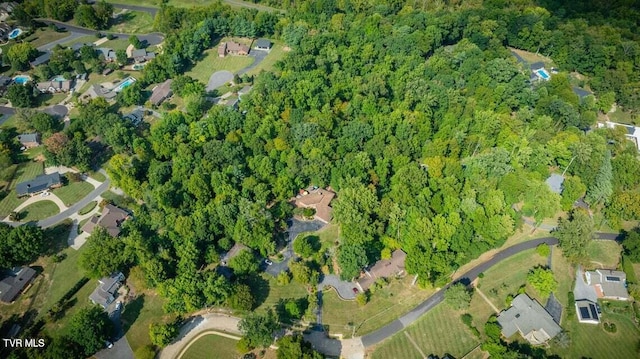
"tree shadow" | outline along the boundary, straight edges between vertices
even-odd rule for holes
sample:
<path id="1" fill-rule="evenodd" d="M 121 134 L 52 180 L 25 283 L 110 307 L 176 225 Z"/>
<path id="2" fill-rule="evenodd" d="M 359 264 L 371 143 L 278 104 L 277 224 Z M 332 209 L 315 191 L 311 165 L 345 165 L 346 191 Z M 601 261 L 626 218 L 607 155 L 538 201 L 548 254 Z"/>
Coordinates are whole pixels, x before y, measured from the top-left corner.
<path id="1" fill-rule="evenodd" d="M 127 333 L 131 326 L 138 318 L 143 307 L 145 300 L 145 295 L 141 294 L 132 301 L 127 303 L 125 307 L 121 317 L 123 333 Z"/>
<path id="2" fill-rule="evenodd" d="M 72 223 L 69 221 L 65 221 L 55 226 L 45 229 L 45 236 L 51 240 L 44 255 L 53 255 L 58 253 L 68 247 L 68 237 L 72 227 Z"/>
<path id="3" fill-rule="evenodd" d="M 270 285 L 268 281 L 258 275 L 254 274 L 245 278 L 243 281 L 246 284 L 251 288 L 251 291 L 254 296 L 254 304 L 252 310 L 258 307 L 265 302 L 270 292 Z"/>
<path id="4" fill-rule="evenodd" d="M 117 16 L 118 17 L 113 18 L 109 21 L 110 25 L 118 25 L 130 21 L 134 20 L 136 16 L 134 13 L 130 12 L 125 12 L 127 13 L 122 13 Z"/>

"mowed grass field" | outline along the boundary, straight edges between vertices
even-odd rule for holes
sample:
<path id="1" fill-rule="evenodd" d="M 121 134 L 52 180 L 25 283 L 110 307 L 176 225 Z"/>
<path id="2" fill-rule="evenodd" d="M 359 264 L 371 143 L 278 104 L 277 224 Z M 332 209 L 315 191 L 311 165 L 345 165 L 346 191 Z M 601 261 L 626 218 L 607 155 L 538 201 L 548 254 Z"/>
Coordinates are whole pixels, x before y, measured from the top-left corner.
<path id="1" fill-rule="evenodd" d="M 268 72 L 274 70 L 276 62 L 282 60 L 287 53 L 284 49 L 284 44 L 281 42 L 272 40 L 273 44 L 272 48 L 269 53 L 262 62 L 253 69 L 247 72 L 248 75 L 257 75 L 263 70 Z"/>
<path id="2" fill-rule="evenodd" d="M 213 334 L 209 334 L 204 336 L 193 342 L 189 348 L 182 357 L 184 359 L 234 359 L 239 355 L 235 348 L 237 341 L 232 339 Z"/>
<path id="3" fill-rule="evenodd" d="M 35 203 L 31 204 L 24 208 L 20 211 L 24 216 L 20 220 L 24 222 L 35 221 L 49 217 L 59 213 L 59 207 L 53 201 L 47 200 L 43 200 Z"/>
<path id="4" fill-rule="evenodd" d="M 164 299 L 152 291 L 146 291 L 140 294 L 132 301 L 125 303 L 122 315 L 123 328 L 128 341 L 134 352 L 141 347 L 152 344 L 149 335 L 149 325 L 153 323 L 168 322 L 171 318 L 163 312 Z"/>
<path id="5" fill-rule="evenodd" d="M 392 280 L 390 284 L 372 294 L 368 304 L 361 306 L 354 301 L 347 301 L 340 299 L 333 289 L 323 291 L 323 324 L 328 325 L 331 334 L 343 334 L 346 338 L 352 335 L 354 325 L 356 336 L 367 334 L 389 323 L 408 312 L 433 293 L 433 290 L 427 290 L 411 285 L 414 277 L 409 276 L 398 280 Z"/>
<path id="6" fill-rule="evenodd" d="M 589 244 L 587 249 L 590 262 L 587 267 L 595 268 L 616 269 L 620 261 L 621 249 L 622 251 L 621 245 L 614 241 L 591 241 Z"/>
<path id="7" fill-rule="evenodd" d="M 79 201 L 90 193 L 94 188 L 91 184 L 87 182 L 82 181 L 80 182 L 69 182 L 68 184 L 57 189 L 51 191 L 56 195 L 68 206 L 69 206 Z"/>
<path id="8" fill-rule="evenodd" d="M 217 53 L 217 43 L 213 48 L 206 50 L 203 54 L 203 56 L 191 70 L 184 74 L 187 75 L 201 82 L 206 85 L 208 82 L 211 75 L 218 71 L 226 70 L 235 73 L 253 63 L 254 58 L 245 56 L 227 56 L 223 58 L 220 58 Z"/>
<path id="9" fill-rule="evenodd" d="M 146 34 L 153 31 L 153 18 L 149 13 L 137 11 L 127 11 L 118 15 L 114 24 L 113 24 L 105 31 L 110 32 L 132 34 Z M 118 8 L 113 12 L 118 13 Z"/>
<path id="10" fill-rule="evenodd" d="M 375 350 L 372 356 L 373 359 L 386 359 L 390 358 L 417 359 L 423 358 L 420 351 L 426 356 L 432 354 L 442 357 L 446 352 L 454 357 L 459 358 L 473 350 L 480 342 L 462 322 L 460 318 L 461 312 L 455 311 L 445 304 L 440 304 L 422 316 L 419 320 L 380 345 Z M 414 340 L 415 344 L 408 339 L 407 334 Z M 416 345 L 420 350 L 416 349 Z"/>

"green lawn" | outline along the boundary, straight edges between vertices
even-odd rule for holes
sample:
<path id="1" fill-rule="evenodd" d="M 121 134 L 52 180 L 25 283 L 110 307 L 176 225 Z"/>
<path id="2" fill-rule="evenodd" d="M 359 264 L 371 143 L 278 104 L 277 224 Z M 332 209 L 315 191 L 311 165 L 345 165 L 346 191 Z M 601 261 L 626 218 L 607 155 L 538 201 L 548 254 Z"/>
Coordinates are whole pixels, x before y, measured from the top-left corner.
<path id="1" fill-rule="evenodd" d="M 63 252 L 67 257 L 59 263 L 53 264 L 51 277 L 50 289 L 46 301 L 42 307 L 42 313 L 46 312 L 55 303 L 83 277 L 85 273 L 82 269 L 78 267 L 77 262 L 81 254 L 88 248 L 84 246 L 77 250 L 70 248 L 66 248 Z M 90 281 L 91 283 L 96 281 Z"/>
<path id="2" fill-rule="evenodd" d="M 284 51 L 284 46 L 280 41 L 275 41 L 271 50 L 267 57 L 257 66 L 253 69 L 246 73 L 252 75 L 257 75 L 263 70 L 268 72 L 274 70 L 274 66 L 276 62 L 284 58 L 284 56 L 288 53 Z"/>
<path id="3" fill-rule="evenodd" d="M 100 182 L 102 182 L 106 181 L 106 176 L 99 172 L 90 172 L 89 174 L 91 178 L 92 178 Z"/>
<path id="4" fill-rule="evenodd" d="M 603 312 L 603 320 L 615 323 L 617 329 L 617 333 L 609 333 L 604 330 L 602 323 L 598 325 L 582 324 L 577 321 L 577 319 L 563 321 L 563 328 L 570 333 L 571 338 L 571 342 L 567 349 L 552 345 L 550 349 L 551 353 L 556 354 L 563 358 L 577 358 L 586 357 L 594 359 L 617 359 L 638 358 L 638 353 L 636 350 L 640 337 L 640 332 L 632 321 L 632 315 L 627 313 L 623 314 L 607 313 Z"/>
<path id="5" fill-rule="evenodd" d="M 90 294 L 94 291 L 98 284 L 97 280 L 90 280 L 69 300 L 74 304 L 68 309 L 67 309 L 63 317 L 55 322 L 49 322 L 45 327 L 51 337 L 59 337 L 68 334 L 70 318 L 81 309 L 93 305 L 89 299 Z M 69 282 L 69 289 L 77 282 Z"/>
<path id="6" fill-rule="evenodd" d="M 141 347 L 152 344 L 148 334 L 149 328 L 150 323 L 165 322 L 172 319 L 164 313 L 163 309 L 164 299 L 150 291 L 145 294 L 141 294 L 132 301 L 125 303 L 122 315 L 123 328 L 125 332 L 128 341 L 134 352 Z"/>
<path id="7" fill-rule="evenodd" d="M 255 60 L 251 57 L 239 56 L 227 56 L 223 58 L 220 58 L 217 53 L 217 46 L 204 52 L 203 57 L 191 70 L 185 73 L 186 74 L 196 79 L 205 84 L 207 84 L 211 75 L 217 71 L 226 70 L 234 73 L 250 65 Z"/>
<path id="8" fill-rule="evenodd" d="M 385 341 L 376 348 L 371 358 L 376 359 L 399 358 L 407 359 L 423 357 L 404 332 L 408 334 L 425 356 L 432 354 L 442 357 L 447 352 L 458 359 L 475 348 L 480 342 L 460 320 L 461 313 L 453 310 L 445 304 L 440 304 L 427 313 L 405 330 L 395 335 L 390 339 Z"/>
<path id="9" fill-rule="evenodd" d="M 68 206 L 69 206 L 79 201 L 90 193 L 94 189 L 93 185 L 83 181 L 79 182 L 70 182 L 66 185 L 52 191 L 55 194 Z"/>
<path id="10" fill-rule="evenodd" d="M 113 24 L 105 31 L 110 32 L 132 34 L 146 34 L 153 31 L 153 19 L 149 13 L 136 11 L 128 11 L 119 15 L 116 23 Z M 117 8 L 116 13 L 120 11 Z"/>
<path id="11" fill-rule="evenodd" d="M 79 44 L 92 43 L 100 39 L 95 36 L 96 35 L 86 35 L 88 36 L 83 36 L 61 44 L 63 46 L 67 46 L 67 47 L 71 46 L 75 44 Z"/>
<path id="12" fill-rule="evenodd" d="M 40 94 L 38 97 L 39 104 L 40 106 L 44 106 L 55 105 L 60 103 L 69 95 L 65 93 L 58 93 L 56 94 Z"/>
<path id="13" fill-rule="evenodd" d="M 188 350 L 184 354 L 181 358 L 186 359 L 230 359 L 235 358 L 239 355 L 235 348 L 237 341 L 232 339 L 213 334 L 209 334 L 204 336 L 192 343 Z"/>
<path id="14" fill-rule="evenodd" d="M 30 42 L 32 46 L 37 47 L 48 44 L 48 43 L 65 38 L 70 36 L 70 32 L 57 32 L 45 27 L 36 31 L 24 39 L 25 42 Z"/>
<path id="15" fill-rule="evenodd" d="M 591 241 L 588 246 L 588 252 L 589 260 L 591 261 L 590 266 L 596 268 L 616 269 L 620 260 L 620 256 L 622 248 L 617 242 L 611 241 Z"/>
<path id="16" fill-rule="evenodd" d="M 609 118 L 611 121 L 620 123 L 624 124 L 635 125 L 632 114 L 626 111 L 619 107 L 617 107 L 616 111 L 607 114 Z"/>
<path id="17" fill-rule="evenodd" d="M 244 7 L 267 11 L 277 11 L 279 10 L 267 6 L 247 1 L 237 0 L 223 0 L 222 2 L 227 4 L 232 7 Z M 195 6 L 204 6 L 211 5 L 211 0 L 169 0 L 166 4 L 178 7 L 184 7 L 189 8 Z M 119 4 L 125 4 L 142 6 L 153 7 L 160 7 L 161 1 L 159 0 L 108 0 L 108 2 Z"/>
<path id="18" fill-rule="evenodd" d="M 526 276 L 531 269 L 538 265 L 546 265 L 546 259 L 537 254 L 534 248 L 520 253 L 500 262 L 484 273 L 484 278 L 479 279 L 478 286 L 483 292 L 492 302 L 499 309 L 504 308 L 507 295 L 511 294 L 516 295 L 518 288 L 526 283 Z M 542 298 L 535 298 L 539 300 Z"/>
<path id="19" fill-rule="evenodd" d="M 416 286 L 411 286 L 413 276 L 408 276 L 401 280 L 394 280 L 385 288 L 377 290 L 371 297 L 370 301 L 365 306 L 361 306 L 354 301 L 345 301 L 340 299 L 333 289 L 324 291 L 323 296 L 323 324 L 328 325 L 332 334 L 340 333 L 347 337 L 351 337 L 355 325 L 355 335 L 363 335 L 371 332 L 391 322 L 409 311 L 433 293 L 433 290 L 423 290 Z"/>
<path id="20" fill-rule="evenodd" d="M 79 216 L 80 215 L 83 215 L 88 213 L 94 209 L 96 207 L 97 203 L 96 201 L 92 201 L 78 211 Z"/>
<path id="21" fill-rule="evenodd" d="M 259 280 L 256 280 L 249 284 L 253 290 L 253 293 L 259 296 L 263 293 L 267 293 L 266 298 L 257 298 L 260 305 L 255 309 L 258 311 L 265 311 L 277 304 L 280 299 L 289 298 L 306 298 L 308 293 L 304 285 L 302 285 L 292 280 L 288 285 L 281 286 L 277 284 L 276 278 L 266 273 L 262 273 Z M 256 291 L 257 288 L 261 289 Z"/>
<path id="22" fill-rule="evenodd" d="M 21 221 L 27 222 L 31 221 L 35 221 L 49 217 L 54 215 L 60 213 L 59 208 L 53 201 L 47 200 L 42 200 L 27 206 L 20 211 L 22 216 Z"/>

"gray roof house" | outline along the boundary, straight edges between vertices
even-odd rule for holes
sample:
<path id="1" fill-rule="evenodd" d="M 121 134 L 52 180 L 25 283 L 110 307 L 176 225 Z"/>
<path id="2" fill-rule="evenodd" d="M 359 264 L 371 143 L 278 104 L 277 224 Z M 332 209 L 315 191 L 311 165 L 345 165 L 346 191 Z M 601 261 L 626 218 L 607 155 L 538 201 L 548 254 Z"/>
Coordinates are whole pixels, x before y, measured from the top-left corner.
<path id="1" fill-rule="evenodd" d="M 144 110 L 139 108 L 138 108 L 123 116 L 123 119 L 129 120 L 134 126 L 136 126 L 143 120 L 144 116 Z"/>
<path id="2" fill-rule="evenodd" d="M 34 179 L 19 183 L 16 186 L 16 190 L 18 197 L 29 195 L 33 195 L 47 190 L 52 188 L 56 188 L 61 186 L 62 184 L 59 172 L 55 172 L 50 174 L 38 176 Z"/>
<path id="3" fill-rule="evenodd" d="M 270 50 L 272 46 L 272 42 L 271 41 L 267 39 L 262 38 L 257 40 L 255 48 L 259 50 Z"/>
<path id="4" fill-rule="evenodd" d="M 17 136 L 18 141 L 26 148 L 31 148 L 36 147 L 40 145 L 40 135 L 37 133 L 29 133 L 25 134 L 21 134 Z"/>
<path id="5" fill-rule="evenodd" d="M 619 300 L 625 301 L 630 299 L 630 297 L 626 287 L 626 273 L 619 271 L 604 269 L 598 269 L 594 271 L 587 271 L 585 274 L 587 284 L 595 289 L 596 294 L 598 298 L 606 299 Z"/>
<path id="6" fill-rule="evenodd" d="M 597 324 L 600 322 L 599 315 L 597 308 L 597 304 L 588 299 L 580 299 L 575 301 L 575 306 L 578 319 L 579 323 Z"/>
<path id="7" fill-rule="evenodd" d="M 105 277 L 99 280 L 99 284 L 97 288 L 90 294 L 89 298 L 93 303 L 101 306 L 105 309 L 114 301 L 117 296 L 117 292 L 125 278 L 121 272 L 117 272 L 108 277 Z"/>
<path id="8" fill-rule="evenodd" d="M 138 63 L 139 63 L 147 61 L 152 59 L 155 58 L 155 53 L 152 52 L 148 52 L 144 49 L 135 49 L 134 51 L 133 49 L 131 56 L 137 64 Z"/>
<path id="9" fill-rule="evenodd" d="M 581 101 L 585 98 L 590 95 L 593 95 L 593 93 L 589 91 L 579 87 L 573 86 L 575 87 L 572 87 L 573 92 L 579 97 Z"/>
<path id="10" fill-rule="evenodd" d="M 118 237 L 122 223 L 129 218 L 129 213 L 111 204 L 108 204 L 103 207 L 101 216 L 93 215 L 89 221 L 88 220 L 82 228 L 83 232 L 92 233 L 96 226 L 104 227 L 108 233 L 113 237 Z"/>
<path id="11" fill-rule="evenodd" d="M 553 319 L 551 315 L 536 301 L 532 299 L 526 294 L 521 294 L 514 298 L 510 308 L 501 312 L 497 319 L 502 329 L 502 333 L 504 337 L 509 338 L 517 332 L 530 343 L 534 345 L 543 344 L 560 333 L 562 329 Z"/>
<path id="12" fill-rule="evenodd" d="M 117 95 L 116 93 L 101 86 L 97 84 L 94 84 L 80 97 L 84 100 L 94 99 L 100 97 L 110 100 L 116 97 Z"/>
<path id="13" fill-rule="evenodd" d="M 71 80 L 59 81 L 49 81 L 41 82 L 37 83 L 36 87 L 41 93 L 45 93 L 68 92 L 71 90 L 72 82 Z"/>
<path id="14" fill-rule="evenodd" d="M 50 52 L 46 52 L 38 57 L 29 63 L 33 67 L 49 62 L 49 61 L 51 57 L 51 53 Z"/>
<path id="15" fill-rule="evenodd" d="M 36 277 L 37 273 L 34 269 L 28 267 L 19 267 L 13 269 L 11 274 L 0 281 L 0 301 L 7 303 L 13 302 L 18 296 L 31 282 Z"/>
<path id="16" fill-rule="evenodd" d="M 117 56 L 116 52 L 112 49 L 108 48 L 98 48 L 95 50 L 99 53 L 98 54 L 103 56 L 106 61 L 112 62 L 116 60 Z"/>
<path id="17" fill-rule="evenodd" d="M 559 194 L 561 194 L 562 190 L 562 185 L 564 181 L 564 177 L 561 175 L 553 173 L 545 182 L 549 187 L 552 192 Z"/>
<path id="18" fill-rule="evenodd" d="M 153 106 L 157 106 L 165 100 L 172 95 L 171 84 L 173 79 L 168 79 L 153 89 L 149 100 Z"/>

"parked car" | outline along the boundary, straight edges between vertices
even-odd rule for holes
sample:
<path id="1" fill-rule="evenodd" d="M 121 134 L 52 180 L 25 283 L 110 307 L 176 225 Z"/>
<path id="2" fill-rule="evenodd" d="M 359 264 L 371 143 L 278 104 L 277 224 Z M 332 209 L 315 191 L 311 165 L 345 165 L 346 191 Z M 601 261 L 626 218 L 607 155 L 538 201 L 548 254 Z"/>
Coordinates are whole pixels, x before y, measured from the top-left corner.
<path id="1" fill-rule="evenodd" d="M 111 349 L 113 347 L 113 343 L 109 341 L 106 341 L 105 344 L 106 348 Z"/>
<path id="2" fill-rule="evenodd" d="M 271 260 L 267 259 L 265 259 L 265 263 L 268 265 L 272 265 L 273 263 Z"/>
<path id="3" fill-rule="evenodd" d="M 50 192 L 43 192 L 41 195 L 41 197 L 46 197 L 50 195 Z"/>
<path id="4" fill-rule="evenodd" d="M 353 293 L 357 295 L 358 293 L 359 295 L 359 290 L 357 288 L 353 287 L 352 289 Z"/>
<path id="5" fill-rule="evenodd" d="M 121 301 L 117 301 L 115 308 L 115 310 L 120 310 L 122 307 L 122 303 Z"/>

